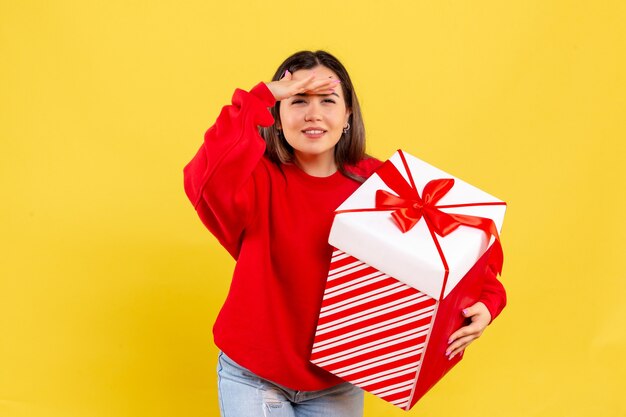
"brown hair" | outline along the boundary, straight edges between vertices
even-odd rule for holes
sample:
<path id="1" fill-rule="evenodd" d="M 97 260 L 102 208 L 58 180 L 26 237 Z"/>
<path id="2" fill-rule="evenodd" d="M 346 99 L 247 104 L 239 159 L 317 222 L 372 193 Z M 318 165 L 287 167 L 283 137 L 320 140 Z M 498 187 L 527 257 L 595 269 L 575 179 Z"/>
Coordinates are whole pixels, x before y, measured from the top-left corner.
<path id="1" fill-rule="evenodd" d="M 337 58 L 327 52 L 320 50 L 316 51 L 300 51 L 287 58 L 278 68 L 271 81 L 279 81 L 287 69 L 291 73 L 303 69 L 311 69 L 319 65 L 324 66 L 333 71 L 340 79 L 346 107 L 351 111 L 348 121 L 350 128 L 347 133 L 343 133 L 335 148 L 334 155 L 337 168 L 342 174 L 359 182 L 363 182 L 363 178 L 346 170 L 345 165 L 354 165 L 367 156 L 365 152 L 365 130 L 358 100 L 350 78 L 345 68 Z M 280 119 L 280 100 L 269 110 L 276 121 L 273 126 L 261 128 L 260 133 L 266 143 L 266 156 L 276 164 L 289 163 L 293 162 L 293 149 L 287 142 L 279 130 L 277 125 Z"/>

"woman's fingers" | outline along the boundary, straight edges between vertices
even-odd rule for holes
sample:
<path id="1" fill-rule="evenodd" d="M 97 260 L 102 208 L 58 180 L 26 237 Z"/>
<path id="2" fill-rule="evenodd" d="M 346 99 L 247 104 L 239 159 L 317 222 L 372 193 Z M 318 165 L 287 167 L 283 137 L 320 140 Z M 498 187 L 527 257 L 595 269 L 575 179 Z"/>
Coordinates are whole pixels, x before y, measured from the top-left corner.
<path id="1" fill-rule="evenodd" d="M 448 347 L 446 351 L 446 356 L 450 359 L 463 352 L 466 347 L 476 339 L 480 337 L 488 325 L 491 319 L 489 311 L 482 302 L 478 302 L 462 311 L 463 316 L 471 319 L 471 323 L 462 327 L 453 333 L 449 338 L 448 343 Z"/>
<path id="2" fill-rule="evenodd" d="M 446 356 L 451 359 L 464 350 L 471 342 L 478 337 L 474 334 L 470 334 L 470 335 L 462 337 L 458 339 L 447 347 L 446 351 Z"/>
<path id="3" fill-rule="evenodd" d="M 320 94 L 326 94 L 330 90 L 334 89 L 339 83 L 337 79 L 323 78 L 317 78 L 316 79 L 314 75 L 313 78 L 308 79 L 306 83 L 303 85 L 304 89 L 303 93 Z"/>
<path id="4" fill-rule="evenodd" d="M 298 91 L 293 94 L 304 93 L 318 94 L 327 93 L 327 91 L 332 89 L 339 84 L 338 80 L 329 78 L 318 78 L 316 74 L 312 73 L 309 77 L 302 79 L 299 83 L 297 80 L 295 86 L 297 87 Z"/>
<path id="5" fill-rule="evenodd" d="M 323 84 L 311 91 L 312 94 L 328 94 L 333 92 L 337 90 L 335 89 L 340 86 L 340 81 L 338 80 L 333 80 L 331 81 Z"/>
<path id="6" fill-rule="evenodd" d="M 474 335 L 477 337 L 480 335 L 481 327 L 478 323 L 472 323 L 462 327 L 452 334 L 449 338 L 449 344 L 460 338 L 470 335 Z"/>
<path id="7" fill-rule="evenodd" d="M 459 354 L 460 354 L 473 342 L 479 337 L 475 336 L 466 336 L 465 338 L 459 339 L 457 344 L 448 348 L 447 352 L 449 352 L 448 357 L 449 361 L 450 360 Z"/>
<path id="8" fill-rule="evenodd" d="M 286 70 L 282 77 L 281 76 L 280 80 L 291 80 L 292 78 L 292 73 L 287 70 Z"/>
<path id="9" fill-rule="evenodd" d="M 299 80 L 292 80 L 292 74 L 287 71 L 283 77 L 278 81 L 270 82 L 266 84 L 274 96 L 277 101 L 283 100 L 297 94 L 329 94 L 333 92 L 335 88 L 340 84 L 339 80 L 328 78 L 318 78 L 315 73 L 313 73 L 307 77 Z"/>

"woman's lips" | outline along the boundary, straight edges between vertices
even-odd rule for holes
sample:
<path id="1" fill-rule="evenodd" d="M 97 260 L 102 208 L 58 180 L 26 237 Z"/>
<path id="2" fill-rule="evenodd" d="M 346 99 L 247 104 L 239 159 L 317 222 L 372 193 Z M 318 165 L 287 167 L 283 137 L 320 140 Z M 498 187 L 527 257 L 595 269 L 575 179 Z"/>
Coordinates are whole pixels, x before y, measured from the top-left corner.
<path id="1" fill-rule="evenodd" d="M 318 138 L 323 136 L 326 132 L 325 130 L 321 129 L 313 128 L 308 129 L 302 130 L 302 133 L 306 136 L 310 138 Z"/>

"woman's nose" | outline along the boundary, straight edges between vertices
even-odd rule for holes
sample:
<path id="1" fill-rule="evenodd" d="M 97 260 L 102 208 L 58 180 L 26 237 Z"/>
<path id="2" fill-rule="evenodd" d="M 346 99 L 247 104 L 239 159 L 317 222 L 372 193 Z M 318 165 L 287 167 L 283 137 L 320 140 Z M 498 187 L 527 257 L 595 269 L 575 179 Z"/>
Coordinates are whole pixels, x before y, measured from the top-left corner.
<path id="1" fill-rule="evenodd" d="M 306 110 L 305 115 L 305 121 L 308 121 L 321 120 L 321 113 L 319 110 L 319 106 L 315 103 L 311 103 Z"/>
<path id="2" fill-rule="evenodd" d="M 321 116 L 320 115 L 316 113 L 309 112 L 305 114 L 305 121 L 310 121 L 321 120 Z"/>

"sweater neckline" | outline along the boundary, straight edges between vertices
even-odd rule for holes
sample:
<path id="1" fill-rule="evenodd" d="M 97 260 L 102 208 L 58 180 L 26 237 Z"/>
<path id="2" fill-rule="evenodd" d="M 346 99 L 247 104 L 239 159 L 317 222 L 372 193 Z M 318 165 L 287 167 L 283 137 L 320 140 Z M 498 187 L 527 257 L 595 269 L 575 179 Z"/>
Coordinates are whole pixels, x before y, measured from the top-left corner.
<path id="1" fill-rule="evenodd" d="M 290 172 L 303 181 L 310 185 L 314 187 L 321 187 L 328 186 L 339 183 L 343 177 L 342 173 L 338 170 L 334 173 L 328 176 L 324 177 L 318 177 L 308 174 L 295 164 L 283 164 L 285 170 Z"/>

